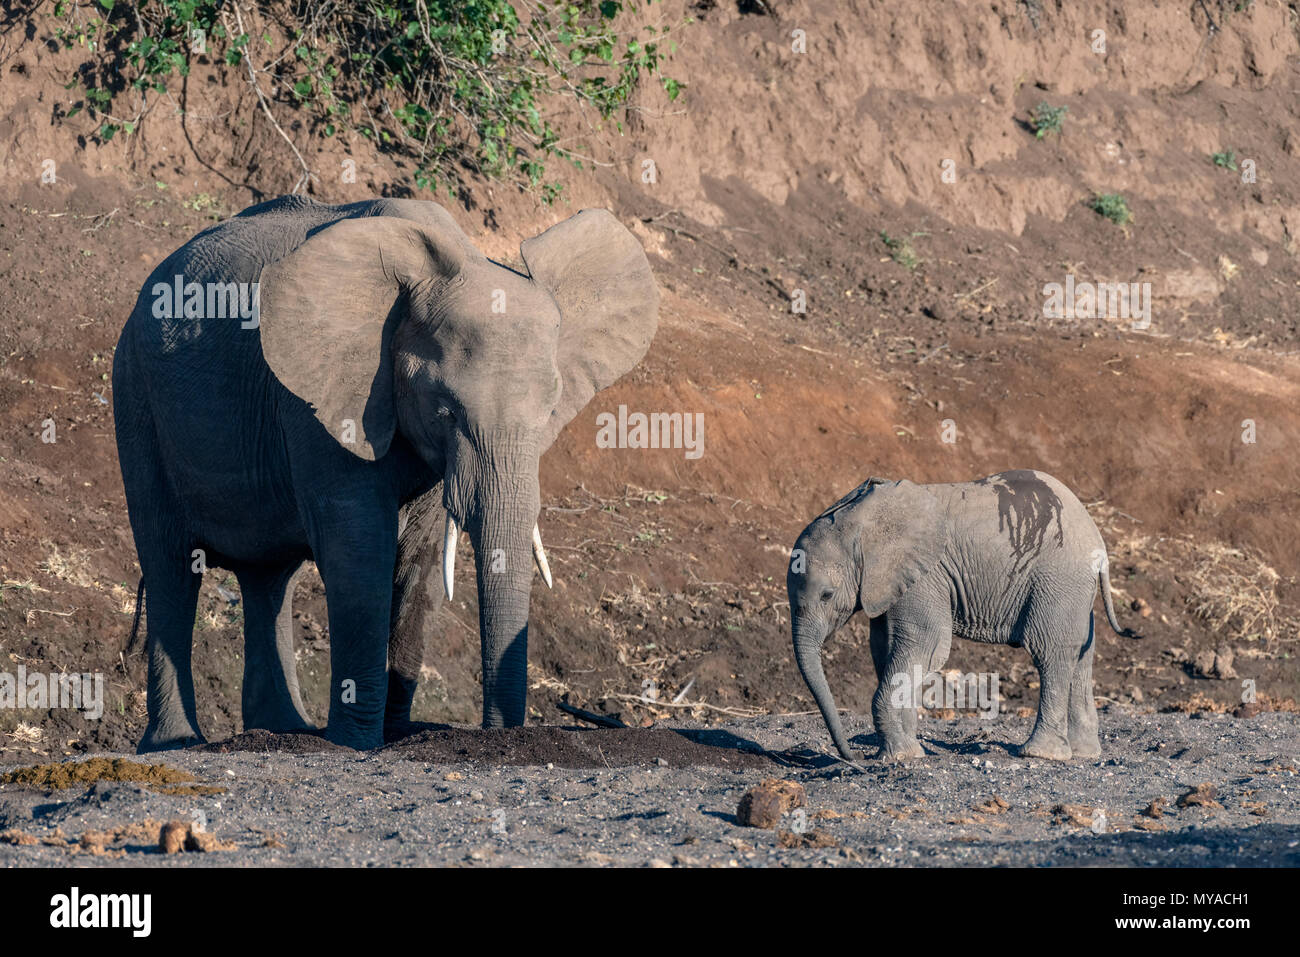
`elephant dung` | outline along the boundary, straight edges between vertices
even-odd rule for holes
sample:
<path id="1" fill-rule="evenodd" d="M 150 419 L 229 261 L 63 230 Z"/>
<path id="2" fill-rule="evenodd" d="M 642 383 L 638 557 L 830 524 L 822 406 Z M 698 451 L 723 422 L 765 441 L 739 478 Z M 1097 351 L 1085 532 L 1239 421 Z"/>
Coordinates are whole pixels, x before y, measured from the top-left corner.
<path id="1" fill-rule="evenodd" d="M 806 805 L 806 795 L 803 786 L 797 782 L 779 779 L 767 779 L 744 794 L 739 802 L 736 815 L 738 823 L 743 826 L 763 828 L 775 828 L 784 813 Z"/>
<path id="2" fill-rule="evenodd" d="M 1088 805 L 1061 803 L 1053 806 L 1051 810 L 1054 817 L 1053 823 L 1058 824 L 1069 823 L 1077 827 L 1093 827 L 1095 810 Z"/>
<path id="3" fill-rule="evenodd" d="M 173 854 L 180 853 L 184 847 L 185 840 L 188 834 L 188 825 L 182 821 L 172 820 L 161 828 L 159 840 L 159 848 L 163 854 Z"/>
<path id="4" fill-rule="evenodd" d="M 1222 804 L 1217 801 L 1217 790 L 1213 784 L 1205 782 L 1189 790 L 1177 799 L 1177 807 L 1203 807 L 1208 809 L 1215 808 L 1223 808 Z"/>
<path id="5" fill-rule="evenodd" d="M 1164 816 L 1166 808 L 1166 800 L 1162 797 L 1155 797 L 1150 803 L 1141 813 L 1149 818 L 1156 819 Z"/>
<path id="6" fill-rule="evenodd" d="M 236 849 L 236 845 L 231 842 L 222 841 L 213 834 L 191 826 L 185 844 L 185 850 L 190 851 L 207 852 L 232 851 Z"/>
<path id="7" fill-rule="evenodd" d="M 1197 676 L 1224 680 L 1233 679 L 1239 677 L 1233 666 L 1235 654 L 1229 649 L 1218 649 L 1213 651 L 1207 650 L 1196 654 L 1193 661 L 1193 665 Z"/>
<path id="8" fill-rule="evenodd" d="M 819 829 L 797 833 L 786 831 L 778 831 L 778 842 L 782 847 L 790 849 L 811 848 L 830 848 L 839 846 L 838 842 L 829 834 Z"/>
<path id="9" fill-rule="evenodd" d="M 161 827 L 159 838 L 159 850 L 165 854 L 175 854 L 183 851 L 198 852 L 234 851 L 237 847 L 233 843 L 221 841 L 212 834 L 180 820 L 172 820 Z"/>

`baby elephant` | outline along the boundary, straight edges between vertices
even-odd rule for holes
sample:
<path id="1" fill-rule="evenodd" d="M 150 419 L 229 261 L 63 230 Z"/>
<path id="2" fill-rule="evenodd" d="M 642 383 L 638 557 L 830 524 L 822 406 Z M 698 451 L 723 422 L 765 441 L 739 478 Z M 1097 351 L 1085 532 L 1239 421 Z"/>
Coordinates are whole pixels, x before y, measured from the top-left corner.
<path id="1" fill-rule="evenodd" d="M 1109 626 L 1123 637 L 1140 637 L 1119 626 L 1114 615 L 1104 542 L 1082 503 L 1056 479 L 1035 470 L 1014 470 L 963 484 L 921 485 L 870 478 L 804 529 L 793 552 L 787 580 L 796 660 L 842 757 L 854 760 L 821 665 L 821 644 L 858 610 L 870 618 L 870 648 L 879 683 L 871 708 L 884 759 L 923 756 L 917 740 L 915 700 L 895 707 L 890 690 L 945 665 L 953 634 L 970 640 L 1027 647 L 1040 674 L 1040 697 L 1036 725 L 1020 753 L 1046 759 L 1095 758 L 1101 753 L 1091 679 L 1094 653 L 1093 607 L 1098 581 Z"/>

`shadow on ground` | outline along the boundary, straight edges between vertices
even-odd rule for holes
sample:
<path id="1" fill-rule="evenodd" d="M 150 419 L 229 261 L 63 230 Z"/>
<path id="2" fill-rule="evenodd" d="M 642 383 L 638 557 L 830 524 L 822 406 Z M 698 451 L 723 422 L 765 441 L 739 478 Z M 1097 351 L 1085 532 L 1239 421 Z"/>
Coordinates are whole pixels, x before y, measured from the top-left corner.
<path id="1" fill-rule="evenodd" d="M 462 764 L 588 768 L 668 765 L 674 767 L 702 766 L 740 769 L 771 768 L 785 761 L 753 742 L 727 731 L 706 729 L 636 728 L 591 729 L 556 726 L 529 726 L 505 729 L 465 728 L 442 724 L 413 723 L 403 736 L 384 745 L 377 753 L 399 758 L 435 764 Z M 345 752 L 349 749 L 331 742 L 317 733 L 289 734 L 256 730 L 240 733 L 226 740 L 197 746 L 194 750 L 207 753 L 262 752 L 294 753 Z"/>

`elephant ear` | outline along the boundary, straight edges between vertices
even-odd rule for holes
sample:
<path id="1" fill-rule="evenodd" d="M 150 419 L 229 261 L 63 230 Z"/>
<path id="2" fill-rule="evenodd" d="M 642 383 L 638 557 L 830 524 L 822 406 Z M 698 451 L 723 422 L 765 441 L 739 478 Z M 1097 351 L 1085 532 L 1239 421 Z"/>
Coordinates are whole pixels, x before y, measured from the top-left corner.
<path id="1" fill-rule="evenodd" d="M 556 363 L 562 382 L 562 392 L 542 440 L 542 449 L 548 447 L 567 423 L 585 407 L 592 397 L 628 371 L 643 357 L 657 329 L 659 293 L 645 255 L 637 239 L 606 209 L 586 209 L 521 244 L 521 254 L 531 279 L 548 290 L 562 313 Z"/>
<path id="2" fill-rule="evenodd" d="M 264 268 L 259 283 L 259 324 L 263 356 L 274 374 L 288 390 L 311 405 L 316 419 L 342 446 L 364 460 L 373 461 L 386 454 L 396 429 L 396 419 L 390 338 L 405 311 L 405 291 L 414 283 L 431 279 L 449 281 L 459 274 L 475 249 L 450 217 L 422 222 L 383 216 L 340 220 L 316 233 L 287 257 Z"/>
<path id="3" fill-rule="evenodd" d="M 851 512 L 872 490 L 874 486 L 883 485 L 892 485 L 897 484 L 891 480 L 874 477 L 870 477 L 823 512 L 817 519 L 830 519 L 834 525 L 836 516 L 843 512 Z"/>
<path id="4" fill-rule="evenodd" d="M 864 613 L 870 618 L 882 614 L 920 578 L 934 568 L 947 544 L 947 531 L 938 499 L 924 488 L 908 481 L 890 483 L 875 479 L 855 489 L 856 503 L 852 507 L 852 518 L 859 530 L 855 544 L 861 569 L 860 600 Z"/>

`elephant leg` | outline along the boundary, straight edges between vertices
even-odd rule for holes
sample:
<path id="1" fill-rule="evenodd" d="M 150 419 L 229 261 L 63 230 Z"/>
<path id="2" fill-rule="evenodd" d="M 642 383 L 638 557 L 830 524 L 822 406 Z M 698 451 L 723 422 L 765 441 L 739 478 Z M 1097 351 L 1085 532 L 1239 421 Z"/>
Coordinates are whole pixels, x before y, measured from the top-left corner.
<path id="1" fill-rule="evenodd" d="M 925 756 L 917 738 L 918 675 L 923 676 L 941 648 L 946 650 L 951 640 L 951 614 L 947 605 L 928 601 L 918 595 L 918 601 L 902 608 L 897 605 L 886 614 L 883 639 L 874 628 L 872 634 L 872 660 L 878 660 L 878 647 L 883 645 L 884 670 L 877 669 L 880 680 L 873 701 L 873 718 L 881 743 L 877 757 L 893 760 Z"/>
<path id="2" fill-rule="evenodd" d="M 1067 721 L 1068 741 L 1074 757 L 1083 758 L 1098 758 L 1101 752 L 1098 731 L 1098 722 L 1094 699 L 1092 674 L 1095 649 L 1095 631 L 1093 614 L 1089 609 L 1087 639 L 1080 651 L 1074 669 L 1069 692 L 1069 709 Z"/>
<path id="3" fill-rule="evenodd" d="M 875 671 L 879 681 L 885 673 L 889 657 L 889 645 L 887 621 L 886 617 L 882 615 L 870 619 L 869 644 Z"/>
<path id="4" fill-rule="evenodd" d="M 441 582 L 442 542 L 445 514 L 441 506 L 441 485 L 409 503 L 403 510 L 394 575 L 388 656 L 388 680 L 384 728 L 385 740 L 395 740 L 409 730 L 412 704 L 423 663 L 427 634 L 431 631 L 443 599 L 443 588 Z"/>
<path id="5" fill-rule="evenodd" d="M 935 640 L 931 647 L 928 670 L 932 672 L 940 671 L 945 665 L 951 651 L 952 631 L 950 624 L 934 636 Z"/>
<path id="6" fill-rule="evenodd" d="M 1049 624 L 1031 626 L 1025 642 L 1039 673 L 1040 683 L 1040 697 L 1036 721 L 1030 737 L 1020 748 L 1021 755 L 1056 760 L 1067 760 L 1073 755 L 1067 735 L 1068 712 L 1072 684 L 1078 659 L 1078 645 L 1075 641 L 1063 642 L 1059 636 L 1063 621 L 1070 620 L 1058 615 L 1047 615 Z"/>
<path id="7" fill-rule="evenodd" d="M 375 749 L 383 744 L 383 724 L 386 701 L 386 662 L 392 606 L 392 586 L 397 546 L 397 503 L 366 500 L 339 494 L 337 511 L 325 516 L 317 516 L 311 524 L 312 549 L 326 590 L 331 647 L 330 702 L 326 738 L 356 749 Z"/>
<path id="8" fill-rule="evenodd" d="M 147 702 L 148 722 L 138 749 L 139 753 L 180 748 L 205 741 L 198 726 L 192 671 L 192 640 L 201 575 L 192 571 L 188 550 L 179 542 L 173 546 L 154 549 L 146 545 L 140 548 L 141 566 L 144 574 L 148 659 Z"/>
<path id="9" fill-rule="evenodd" d="M 919 746 L 915 741 L 916 724 L 915 709 L 907 706 L 908 700 L 899 700 L 913 679 L 907 666 L 893 667 L 895 643 L 891 636 L 888 615 L 882 615 L 870 620 L 870 647 L 878 684 L 872 700 L 873 724 L 879 737 L 880 747 L 877 757 L 902 756 L 916 756 Z"/>
<path id="10" fill-rule="evenodd" d="M 191 665 L 193 632 L 202 571 L 193 571 L 192 540 L 180 517 L 185 513 L 171 498 L 149 405 L 131 386 L 129 375 L 119 376 L 115 361 L 115 417 L 121 466 L 130 522 L 143 577 L 147 652 L 147 725 L 138 748 L 140 753 L 186 746 L 203 740 L 198 724 Z"/>
<path id="11" fill-rule="evenodd" d="M 242 695 L 242 716 L 244 729 L 258 728 L 278 732 L 298 732 L 315 730 L 305 714 L 299 688 L 292 630 L 292 589 L 300 564 L 296 562 L 280 567 L 247 567 L 236 570 L 244 606 L 245 661 Z"/>

